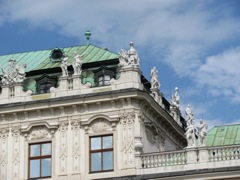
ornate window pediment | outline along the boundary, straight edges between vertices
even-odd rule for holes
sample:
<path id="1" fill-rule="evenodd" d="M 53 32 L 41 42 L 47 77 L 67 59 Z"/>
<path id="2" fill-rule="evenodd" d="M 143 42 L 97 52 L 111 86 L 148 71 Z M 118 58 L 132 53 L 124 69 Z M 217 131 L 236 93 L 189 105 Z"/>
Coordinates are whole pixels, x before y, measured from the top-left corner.
<path id="1" fill-rule="evenodd" d="M 24 135 L 27 140 L 46 139 L 51 139 L 53 136 L 55 132 L 58 127 L 59 126 L 54 125 L 50 125 L 46 122 L 42 122 L 44 123 L 37 123 L 31 124 L 26 128 L 22 128 L 21 131 Z"/>
<path id="2" fill-rule="evenodd" d="M 85 129 L 86 133 L 97 133 L 109 131 L 114 131 L 116 126 L 117 119 L 111 119 L 108 117 L 104 115 L 96 115 L 98 116 L 94 116 L 87 121 L 81 123 L 81 124 Z"/>

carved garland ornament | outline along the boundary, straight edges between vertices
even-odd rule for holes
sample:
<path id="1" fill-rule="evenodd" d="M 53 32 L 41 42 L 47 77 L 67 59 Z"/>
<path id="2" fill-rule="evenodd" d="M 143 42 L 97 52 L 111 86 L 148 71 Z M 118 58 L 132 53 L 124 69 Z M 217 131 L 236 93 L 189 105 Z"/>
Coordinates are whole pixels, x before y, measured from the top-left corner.
<path id="1" fill-rule="evenodd" d="M 90 124 L 89 131 L 87 132 L 92 133 L 97 133 L 107 131 L 112 131 L 112 128 L 109 122 L 103 119 L 99 119 Z"/>
<path id="2" fill-rule="evenodd" d="M 26 128 L 22 128 L 21 131 L 24 135 L 25 138 L 30 141 L 30 140 L 43 139 L 51 139 L 53 136 L 57 128 L 57 126 L 55 125 L 50 125 L 46 122 L 42 123 L 39 123 L 31 124 Z"/>
<path id="3" fill-rule="evenodd" d="M 109 131 L 114 131 L 116 126 L 116 121 L 109 121 L 108 119 L 102 118 L 96 118 L 96 119 L 92 121 L 89 124 L 85 123 L 81 125 L 85 127 L 84 128 L 87 134 L 88 133 L 97 133 Z"/>

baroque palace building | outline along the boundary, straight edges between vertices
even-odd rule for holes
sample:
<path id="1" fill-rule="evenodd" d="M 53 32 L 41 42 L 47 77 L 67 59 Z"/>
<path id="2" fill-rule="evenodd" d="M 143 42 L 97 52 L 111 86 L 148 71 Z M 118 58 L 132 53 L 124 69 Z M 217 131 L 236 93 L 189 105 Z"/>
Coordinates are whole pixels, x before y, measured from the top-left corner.
<path id="1" fill-rule="evenodd" d="M 47 179 L 51 180 L 80 179 L 84 180 L 91 179 L 129 179 L 204 180 L 220 180 L 225 179 L 240 180 L 240 125 L 231 125 L 215 127 L 207 132 L 207 124 L 202 121 L 196 127 L 191 107 L 187 106 L 185 120 L 181 115 L 179 108 L 179 96 L 177 87 L 169 102 L 161 93 L 157 70 L 154 66 L 150 72 L 151 78 L 150 82 L 143 76 L 140 67 L 140 59 L 131 41 L 129 51 L 121 50 L 119 54 L 110 51 L 90 44 L 79 46 L 36 51 L 5 55 L 0 56 L 1 77 L 0 110 L 0 180 Z"/>

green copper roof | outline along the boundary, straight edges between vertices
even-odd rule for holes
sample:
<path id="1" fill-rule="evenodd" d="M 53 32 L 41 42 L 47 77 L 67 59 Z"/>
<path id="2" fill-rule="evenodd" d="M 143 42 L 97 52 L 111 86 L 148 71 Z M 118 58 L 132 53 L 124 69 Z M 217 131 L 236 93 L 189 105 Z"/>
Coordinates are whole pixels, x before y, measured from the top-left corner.
<path id="1" fill-rule="evenodd" d="M 3 68 L 8 68 L 8 60 L 10 59 L 14 59 L 16 60 L 18 65 L 25 64 L 27 64 L 27 67 L 26 72 L 37 70 L 48 69 L 58 67 L 60 67 L 61 62 L 52 62 L 50 56 L 53 49 L 50 50 L 43 50 L 20 53 L 5 55 L 0 55 L 0 67 Z M 83 63 L 89 63 L 93 62 L 109 60 L 118 58 L 118 54 L 113 53 L 105 49 L 100 48 L 92 45 L 91 44 L 89 45 L 78 46 L 72 47 L 62 48 L 63 52 L 68 55 L 69 59 L 69 61 L 70 65 L 73 61 L 74 52 L 76 51 L 80 54 L 86 53 L 85 54 L 83 58 Z M 0 76 L 2 74 L 1 70 L 0 72 Z"/>
<path id="2" fill-rule="evenodd" d="M 216 146 L 229 145 L 240 144 L 240 124 L 235 124 L 235 125 L 217 126 L 208 131 L 205 141 L 205 144 L 208 146 Z"/>

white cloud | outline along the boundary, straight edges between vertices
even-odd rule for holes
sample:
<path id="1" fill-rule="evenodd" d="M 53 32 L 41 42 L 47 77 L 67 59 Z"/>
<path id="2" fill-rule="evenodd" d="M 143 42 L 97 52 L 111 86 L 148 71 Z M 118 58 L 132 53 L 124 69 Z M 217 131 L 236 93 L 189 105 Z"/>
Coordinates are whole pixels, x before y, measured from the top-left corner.
<path id="1" fill-rule="evenodd" d="M 204 64 L 200 67 L 196 73 L 197 81 L 198 83 L 204 87 L 208 87 L 210 92 L 214 95 L 217 96 L 227 97 L 231 99 L 232 101 L 236 103 L 240 103 L 240 83 L 239 79 L 240 75 L 240 47 L 236 47 L 225 51 L 219 54 L 213 56 L 207 57 L 205 64 Z"/>
<path id="2" fill-rule="evenodd" d="M 216 52 L 228 47 L 226 42 L 230 41 L 239 40 L 240 34 L 240 22 L 237 17 L 233 17 L 231 6 L 223 6 L 226 1 L 212 0 L 201 0 L 197 1 L 187 0 L 168 0 L 130 1 L 124 0 L 120 1 L 100 0 L 87 1 L 71 0 L 43 0 L 39 1 L 27 0 L 9 0 L 0 3 L 0 24 L 6 22 L 23 22 L 28 25 L 28 28 L 43 28 L 50 29 L 66 36 L 75 37 L 81 40 L 85 31 L 89 26 L 93 34 L 91 39 L 97 41 L 99 46 L 105 46 L 116 52 L 131 40 L 135 41 L 136 46 L 144 52 L 152 53 L 150 54 L 156 58 L 154 64 L 160 61 L 169 65 L 175 72 L 178 76 L 191 78 L 196 83 L 189 88 L 193 92 L 204 90 L 216 96 L 230 97 L 233 102 L 240 103 L 240 91 L 239 70 L 240 66 L 239 53 L 239 48 L 235 48 L 213 55 L 212 50 Z M 204 105 L 195 103 L 193 107 L 196 114 L 205 113 L 208 109 Z"/>

